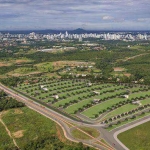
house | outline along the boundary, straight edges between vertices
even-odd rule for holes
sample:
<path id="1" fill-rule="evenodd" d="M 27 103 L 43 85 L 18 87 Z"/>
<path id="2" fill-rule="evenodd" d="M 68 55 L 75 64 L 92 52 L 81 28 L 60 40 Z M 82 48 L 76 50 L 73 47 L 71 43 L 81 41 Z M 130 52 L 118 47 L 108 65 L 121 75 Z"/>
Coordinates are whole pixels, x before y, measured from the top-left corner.
<path id="1" fill-rule="evenodd" d="M 58 95 L 53 95 L 52 97 L 56 99 L 60 98 L 59 97 Z"/>
<path id="2" fill-rule="evenodd" d="M 142 105 L 140 101 L 136 101 L 132 102 L 132 104 L 141 106 Z"/>
<path id="3" fill-rule="evenodd" d="M 89 68 L 93 68 L 93 66 L 88 66 Z"/>
<path id="4" fill-rule="evenodd" d="M 45 91 L 48 91 L 48 89 L 46 88 L 41 88 Z"/>
<path id="5" fill-rule="evenodd" d="M 83 77 L 84 77 L 88 76 L 85 74 L 80 75 Z"/>
<path id="6" fill-rule="evenodd" d="M 87 83 L 87 86 L 92 86 L 92 83 Z"/>
<path id="7" fill-rule="evenodd" d="M 128 100 L 129 96 L 130 95 L 124 95 L 120 96 L 123 98 L 127 98 Z"/>
<path id="8" fill-rule="evenodd" d="M 93 91 L 94 94 L 99 95 L 100 93 L 101 92 Z"/>
<path id="9" fill-rule="evenodd" d="M 46 85 L 40 85 L 41 89 L 45 91 L 49 91 L 48 90 L 45 86 Z"/>
<path id="10" fill-rule="evenodd" d="M 99 103 L 100 99 L 94 99 L 93 102 L 95 103 Z"/>
<path id="11" fill-rule="evenodd" d="M 118 77 L 116 81 L 119 82 L 120 80 Z"/>
<path id="12" fill-rule="evenodd" d="M 42 90 L 45 86 L 46 85 L 40 85 L 40 86 Z"/>
<path id="13" fill-rule="evenodd" d="M 76 74 L 76 77 L 79 77 L 80 75 L 81 74 Z"/>

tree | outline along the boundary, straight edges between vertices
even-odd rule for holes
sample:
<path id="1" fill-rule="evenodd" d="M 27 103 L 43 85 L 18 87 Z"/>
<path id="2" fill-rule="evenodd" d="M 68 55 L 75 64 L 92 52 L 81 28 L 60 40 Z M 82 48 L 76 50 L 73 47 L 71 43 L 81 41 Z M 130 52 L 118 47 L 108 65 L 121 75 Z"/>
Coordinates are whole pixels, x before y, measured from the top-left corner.
<path id="1" fill-rule="evenodd" d="M 96 118 L 100 115 L 97 114 L 95 114 L 95 118 Z"/>

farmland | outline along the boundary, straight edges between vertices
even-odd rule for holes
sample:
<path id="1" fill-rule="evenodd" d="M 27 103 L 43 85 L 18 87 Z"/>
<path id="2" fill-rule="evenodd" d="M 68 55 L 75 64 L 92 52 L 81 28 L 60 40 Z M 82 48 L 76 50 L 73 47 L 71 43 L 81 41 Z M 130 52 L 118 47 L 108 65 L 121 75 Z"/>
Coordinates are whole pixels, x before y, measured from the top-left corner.
<path id="1" fill-rule="evenodd" d="M 143 150 L 141 149 L 145 150 L 149 150 L 150 144 L 149 140 L 150 134 L 149 125 L 150 127 L 150 122 L 146 122 L 148 123 L 145 123 L 141 125 L 127 131 L 118 135 L 119 140 L 123 143 L 131 150 Z"/>
<path id="2" fill-rule="evenodd" d="M 41 78 L 33 78 L 27 81 L 22 84 L 20 84 L 14 89 L 21 92 L 29 96 L 47 104 L 47 106 L 52 106 L 71 115 L 77 116 L 82 119 L 81 115 L 91 119 L 95 119 L 99 118 L 99 121 L 104 122 L 110 124 L 114 120 L 110 118 L 116 118 L 114 121 L 121 119 L 121 114 L 123 118 L 128 117 L 134 116 L 133 115 L 149 109 L 150 99 L 150 88 L 149 86 L 134 84 L 127 84 L 99 83 L 95 82 L 91 83 L 89 80 L 81 79 L 76 79 L 72 80 L 68 79 L 52 79 L 45 77 Z"/>

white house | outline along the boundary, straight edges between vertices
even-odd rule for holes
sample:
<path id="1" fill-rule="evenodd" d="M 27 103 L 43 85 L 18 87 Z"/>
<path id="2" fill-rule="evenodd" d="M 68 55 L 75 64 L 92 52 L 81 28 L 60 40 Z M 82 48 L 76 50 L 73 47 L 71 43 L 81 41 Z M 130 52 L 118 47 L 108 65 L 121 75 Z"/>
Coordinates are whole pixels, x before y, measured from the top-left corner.
<path id="1" fill-rule="evenodd" d="M 93 102 L 95 103 L 97 103 L 101 100 L 99 99 L 94 99 Z"/>
<path id="2" fill-rule="evenodd" d="M 58 95 L 53 95 L 52 97 L 56 99 L 60 98 L 59 97 Z"/>
<path id="3" fill-rule="evenodd" d="M 96 94 L 99 95 L 100 93 L 101 92 L 93 91 L 95 95 Z"/>
<path id="4" fill-rule="evenodd" d="M 130 95 L 122 95 L 123 98 L 127 98 L 128 100 L 129 96 Z"/>
<path id="5" fill-rule="evenodd" d="M 92 86 L 92 83 L 87 83 L 87 86 Z"/>
<path id="6" fill-rule="evenodd" d="M 48 91 L 48 89 L 46 88 L 41 88 L 45 91 Z"/>
<path id="7" fill-rule="evenodd" d="M 46 85 L 40 85 L 40 86 L 42 90 L 45 86 Z"/>
<path id="8" fill-rule="evenodd" d="M 80 75 L 83 77 L 84 77 L 88 76 L 85 74 Z"/>
<path id="9" fill-rule="evenodd" d="M 141 106 L 142 105 L 140 101 L 136 101 L 132 102 L 132 104 Z"/>

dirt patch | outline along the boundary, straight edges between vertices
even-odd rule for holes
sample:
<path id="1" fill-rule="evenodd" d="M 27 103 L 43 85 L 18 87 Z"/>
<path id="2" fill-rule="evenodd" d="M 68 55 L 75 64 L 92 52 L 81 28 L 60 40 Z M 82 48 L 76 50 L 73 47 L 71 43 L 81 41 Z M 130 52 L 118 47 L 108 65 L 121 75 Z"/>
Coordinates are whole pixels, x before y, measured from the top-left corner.
<path id="1" fill-rule="evenodd" d="M 56 124 L 57 134 L 57 135 L 60 140 L 60 141 L 65 142 L 66 142 L 66 138 L 64 137 L 62 129 L 57 125 Z"/>
<path id="2" fill-rule="evenodd" d="M 0 117 L 2 117 L 10 111 L 7 110 L 5 110 L 0 113 Z"/>
<path id="3" fill-rule="evenodd" d="M 13 136 L 16 138 L 20 138 L 24 136 L 23 132 L 26 130 L 20 130 L 18 131 L 13 133 Z"/>
<path id="4" fill-rule="evenodd" d="M 124 76 L 129 77 L 132 75 L 129 73 L 125 73 Z"/>
<path id="5" fill-rule="evenodd" d="M 119 67 L 115 67 L 114 70 L 116 72 L 121 72 L 125 70 L 124 68 Z"/>
<path id="6" fill-rule="evenodd" d="M 61 142 L 66 143 L 69 145 L 72 145 L 72 142 L 67 139 L 66 138 L 62 129 L 60 126 L 56 124 L 57 137 L 58 137 Z"/>
<path id="7" fill-rule="evenodd" d="M 138 57 L 143 56 L 148 54 L 150 53 L 143 53 L 145 54 L 134 55 L 136 56 L 129 57 L 122 61 L 124 61 L 124 62 L 135 58 Z"/>
<path id="8" fill-rule="evenodd" d="M 12 64 L 4 62 L 0 62 L 0 67 L 10 66 Z"/>
<path id="9" fill-rule="evenodd" d="M 22 114 L 24 112 L 20 109 L 15 109 L 14 112 L 16 114 Z"/>
<path id="10" fill-rule="evenodd" d="M 33 72 L 26 74 L 22 74 L 10 72 L 7 74 L 15 77 L 23 76 L 27 75 L 25 76 L 29 75 L 40 74 L 42 72 Z"/>
<path id="11" fill-rule="evenodd" d="M 70 61 L 55 61 L 57 62 L 53 62 L 53 65 L 56 67 L 60 66 L 58 67 L 67 65 L 72 66 L 85 65 L 87 65 L 90 63 L 84 62 Z M 90 64 L 95 65 L 93 64 L 96 64 L 91 62 Z"/>
<path id="12" fill-rule="evenodd" d="M 29 60 L 23 59 L 19 59 L 14 62 L 18 64 L 29 62 L 31 61 Z"/>

